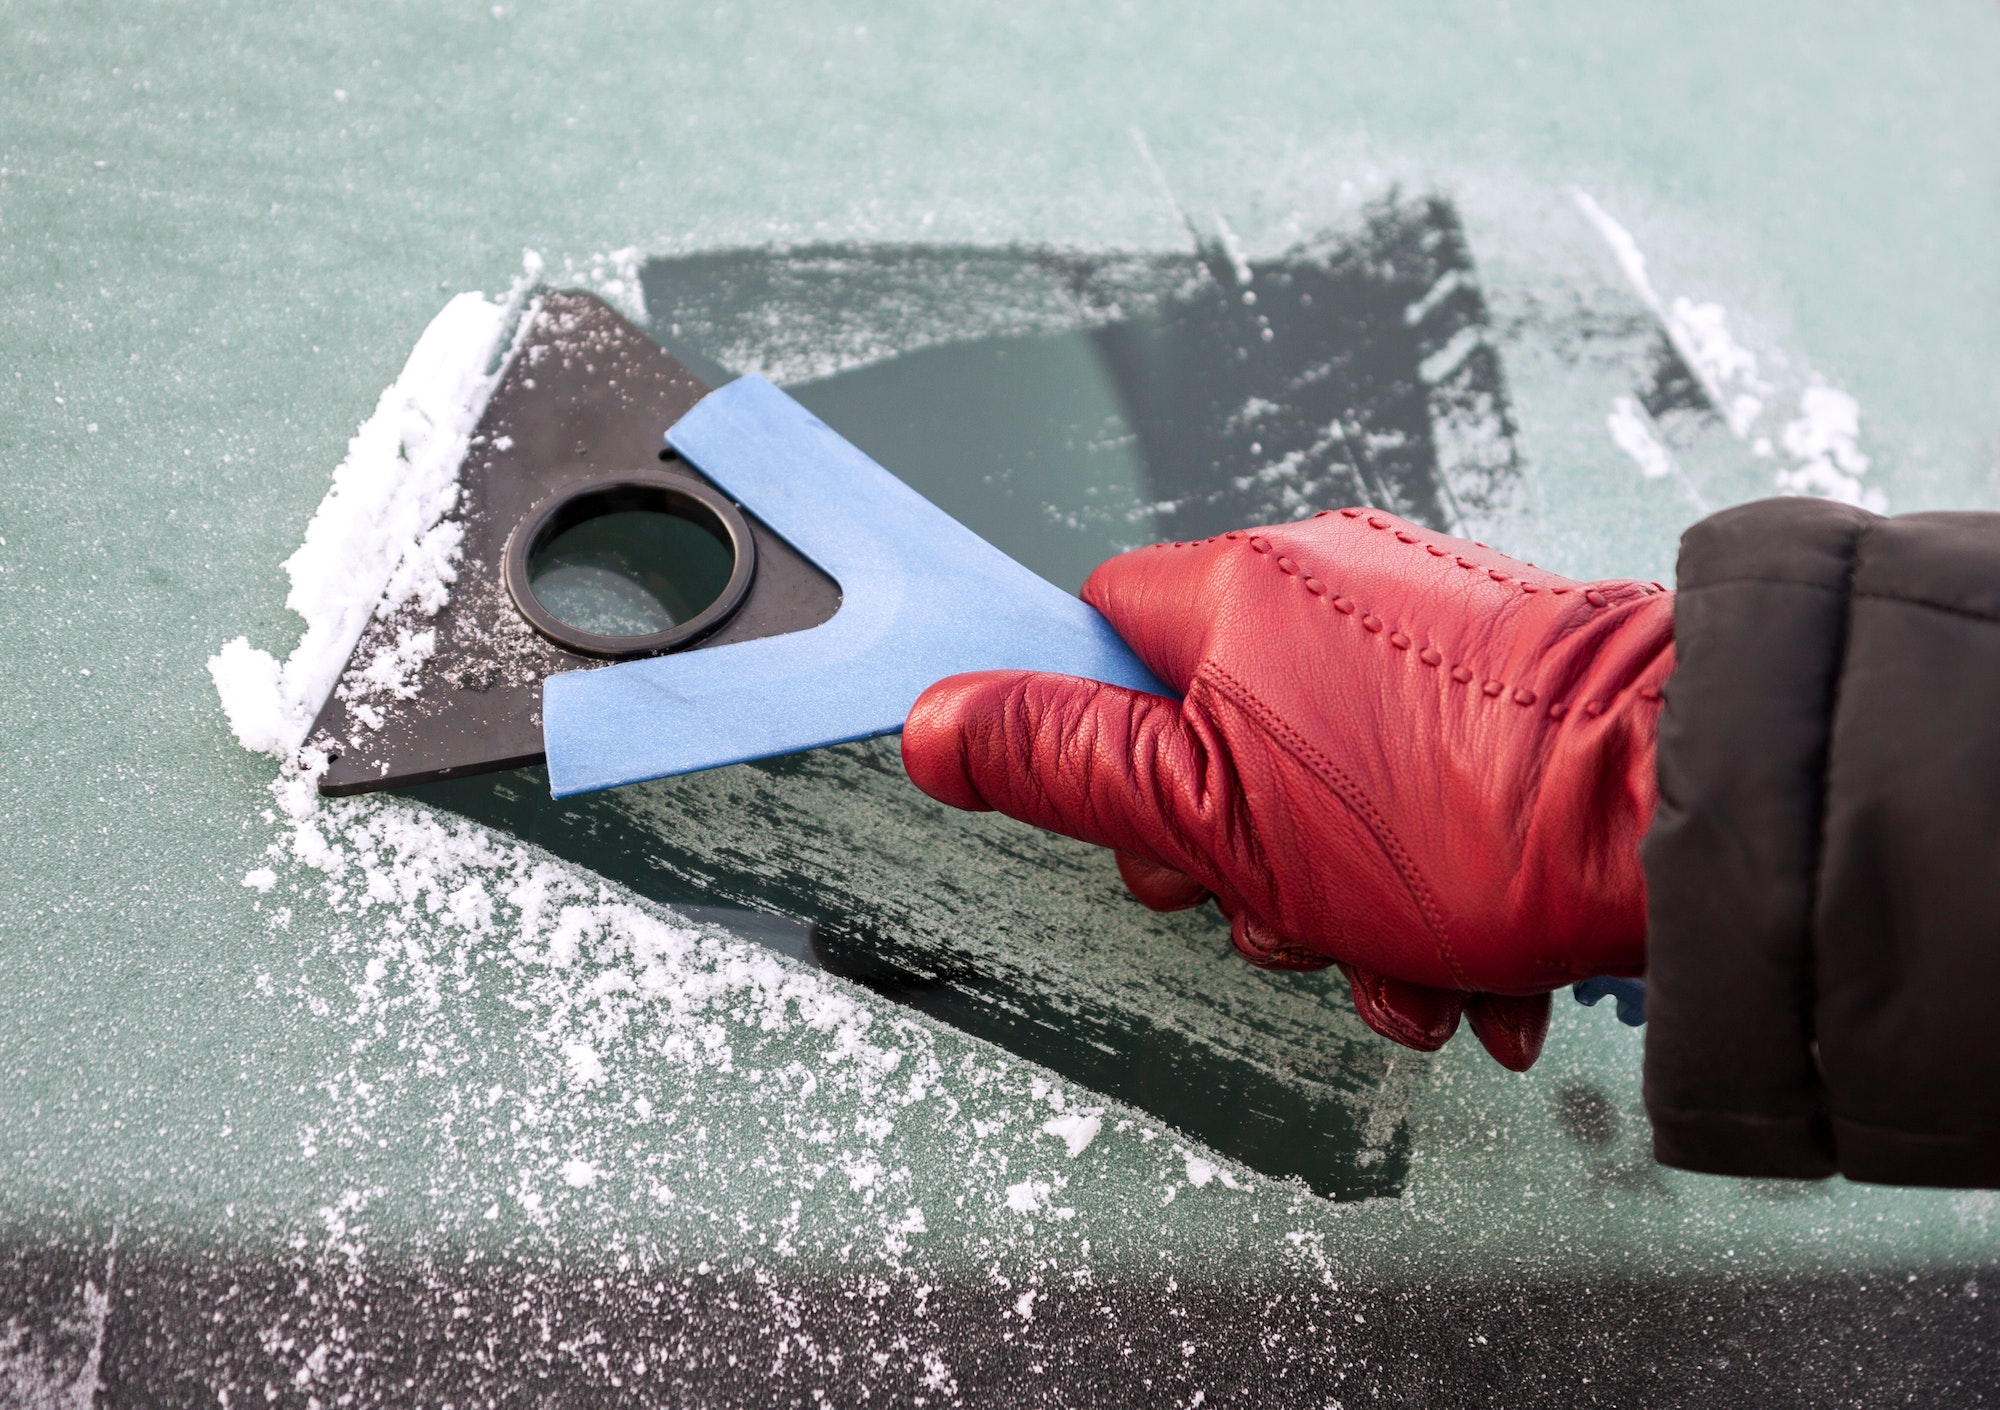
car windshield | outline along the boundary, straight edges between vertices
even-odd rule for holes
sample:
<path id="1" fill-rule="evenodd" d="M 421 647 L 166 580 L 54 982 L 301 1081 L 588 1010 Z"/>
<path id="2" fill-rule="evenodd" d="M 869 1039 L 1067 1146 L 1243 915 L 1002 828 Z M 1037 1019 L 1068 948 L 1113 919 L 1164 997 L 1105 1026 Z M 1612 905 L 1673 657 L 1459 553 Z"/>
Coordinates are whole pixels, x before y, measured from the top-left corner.
<path id="1" fill-rule="evenodd" d="M 557 801 L 537 764 L 323 800 L 310 774 L 242 746 L 313 715 L 357 640 L 340 708 L 386 720 L 442 689 L 505 705 L 477 663 L 429 685 L 428 610 L 503 588 L 461 568 L 462 467 L 494 447 L 478 413 L 502 378 L 609 377 L 544 337 L 557 308 L 603 307 L 713 387 L 759 372 L 941 509 L 1064 590 L 1120 550 L 1366 503 L 1568 574 L 1671 581 L 1679 532 L 1713 509 L 1783 492 L 1902 510 L 1994 506 L 2000 333 L 1991 315 L 2000 14 L 1968 3 L 1813 22 L 1704 6 L 1639 18 L 1553 2 L 1447 17 L 1235 6 L 1158 16 L 1017 5 L 938 14 L 487 6 L 100 18 L 35 9 L 0 73 L 0 264 L 11 276 L 0 576 L 8 827 L 0 945 L 0 1401 L 25 1404 L 952 1403 L 1364 1404 L 1976 1401 L 1999 1383 L 2000 1205 L 1990 1193 L 1700 1177 L 1654 1164 L 1639 1082 L 1644 1030 L 1560 993 L 1544 1057 L 1516 1076 L 1462 1036 L 1433 1055 L 1396 1047 L 1359 1021 L 1339 972 L 1272 973 L 1243 964 L 1214 908 L 1159 915 L 1130 901 L 1108 854 L 913 789 L 891 736 Z M 712 532 L 689 600 L 634 588 L 611 525 L 535 560 L 550 601 L 615 637 L 698 614 L 730 573 Z M 271 721 L 247 720 L 217 698 L 266 665 Z"/>

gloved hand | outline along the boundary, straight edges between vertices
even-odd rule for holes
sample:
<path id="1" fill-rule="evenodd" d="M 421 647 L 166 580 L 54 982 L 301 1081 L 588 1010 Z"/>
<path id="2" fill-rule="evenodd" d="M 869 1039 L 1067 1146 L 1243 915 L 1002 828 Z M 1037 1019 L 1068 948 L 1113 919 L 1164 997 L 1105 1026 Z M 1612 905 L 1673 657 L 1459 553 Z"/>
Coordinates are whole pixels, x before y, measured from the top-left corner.
<path id="1" fill-rule="evenodd" d="M 1463 1016 L 1505 1066 L 1524 1071 L 1542 1047 L 1552 988 L 1595 975 L 1636 975 L 1644 971 L 1645 893 L 1637 847 L 1658 802 L 1653 759 L 1661 686 L 1672 669 L 1672 594 L 1632 580 L 1580 584 L 1376 511 L 1346 509 L 1298 523 L 1137 550 L 1099 566 L 1082 590 L 1162 681 L 1185 693 L 1181 702 L 1071 677 L 1008 671 L 960 675 L 931 686 L 912 707 L 901 745 L 908 774 L 929 795 L 964 809 L 991 810 L 1116 850 L 1121 874 L 1139 901 L 1160 910 L 1196 905 L 1212 894 L 1231 921 L 1235 947 L 1255 963 L 1285 969 L 1341 964 L 1361 1017 L 1380 1033 L 1422 1051 L 1442 1046 Z"/>

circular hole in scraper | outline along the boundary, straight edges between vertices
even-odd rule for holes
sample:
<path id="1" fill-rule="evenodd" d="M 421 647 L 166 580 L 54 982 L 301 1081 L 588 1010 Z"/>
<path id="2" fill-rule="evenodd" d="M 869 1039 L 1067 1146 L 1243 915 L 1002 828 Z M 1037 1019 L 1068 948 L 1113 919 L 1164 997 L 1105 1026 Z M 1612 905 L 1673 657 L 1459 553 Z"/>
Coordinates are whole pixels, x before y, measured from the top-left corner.
<path id="1" fill-rule="evenodd" d="M 518 523 L 506 547 L 504 575 L 516 607 L 539 633 L 575 652 L 613 658 L 651 654 L 693 644 L 728 620 L 747 595 L 755 569 L 755 544 L 743 513 L 712 487 L 687 476 L 651 471 L 600 477 L 574 485 L 540 502 Z"/>
<path id="2" fill-rule="evenodd" d="M 729 581 L 735 561 L 731 547 L 711 529 L 688 518 L 645 508 L 607 513 L 585 520 L 554 536 L 530 561 L 529 576 L 532 595 L 559 621 L 584 632 L 611 637 L 644 637 L 689 623 L 719 597 Z"/>

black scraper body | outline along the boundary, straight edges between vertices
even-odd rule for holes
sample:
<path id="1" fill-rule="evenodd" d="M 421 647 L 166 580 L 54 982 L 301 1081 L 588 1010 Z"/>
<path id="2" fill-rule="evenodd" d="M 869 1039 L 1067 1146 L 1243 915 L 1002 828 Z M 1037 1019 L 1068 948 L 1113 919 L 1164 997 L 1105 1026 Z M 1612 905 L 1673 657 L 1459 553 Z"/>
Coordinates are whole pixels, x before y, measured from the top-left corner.
<path id="1" fill-rule="evenodd" d="M 450 599 L 431 617 L 379 613 L 361 638 L 306 741 L 331 756 L 319 790 L 337 796 L 532 765 L 543 761 L 541 685 L 554 672 L 603 666 L 604 660 L 572 653 L 535 631 L 517 610 L 503 580 L 503 557 L 510 533 L 532 507 L 568 486 L 613 472 L 660 470 L 662 434 L 711 388 L 601 300 L 581 292 L 556 292 L 543 299 L 484 412 L 461 470 L 461 496 L 453 515 L 463 524 L 463 546 Z M 743 607 L 694 649 L 800 630 L 827 620 L 840 605 L 838 586 L 746 509 L 756 545 L 756 577 Z M 378 654 L 413 629 L 435 632 L 435 647 L 416 673 L 410 699 L 371 688 L 365 673 Z M 691 466 L 676 461 L 675 471 L 698 476 Z"/>

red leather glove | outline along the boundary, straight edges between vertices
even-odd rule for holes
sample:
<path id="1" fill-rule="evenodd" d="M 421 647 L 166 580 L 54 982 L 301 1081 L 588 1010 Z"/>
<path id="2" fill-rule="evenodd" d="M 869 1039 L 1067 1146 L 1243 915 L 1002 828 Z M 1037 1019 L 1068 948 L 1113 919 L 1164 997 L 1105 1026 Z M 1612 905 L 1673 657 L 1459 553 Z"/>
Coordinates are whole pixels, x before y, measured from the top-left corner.
<path id="1" fill-rule="evenodd" d="M 1541 1050 L 1553 988 L 1587 977 L 1644 972 L 1645 892 L 1637 848 L 1658 801 L 1653 759 L 1661 686 L 1672 669 L 1672 594 L 1638 581 L 1578 583 L 1379 512 L 1344 508 L 1298 523 L 1137 550 L 1099 566 L 1082 590 L 1161 680 L 1185 694 L 1180 702 L 1075 678 L 1020 671 L 955 676 L 926 690 L 909 715 L 901 747 L 908 774 L 927 794 L 963 809 L 992 810 L 1115 850 L 1127 887 L 1154 909 L 1185 908 L 1213 895 L 1230 919 L 1235 946 L 1255 963 L 1286 969 L 1341 964 L 1361 1017 L 1380 1033 L 1423 1051 L 1442 1046 L 1463 1016 L 1502 1064 L 1523 1071 Z"/>

